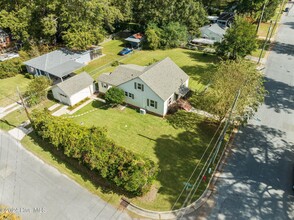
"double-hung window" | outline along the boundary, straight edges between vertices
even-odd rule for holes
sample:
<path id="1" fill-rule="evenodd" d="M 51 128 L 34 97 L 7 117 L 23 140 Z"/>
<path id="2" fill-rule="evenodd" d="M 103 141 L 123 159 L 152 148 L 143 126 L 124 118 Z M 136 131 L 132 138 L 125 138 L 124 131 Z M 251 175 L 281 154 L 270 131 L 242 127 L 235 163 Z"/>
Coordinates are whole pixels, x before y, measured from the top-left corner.
<path id="1" fill-rule="evenodd" d="M 138 83 L 135 82 L 134 84 L 134 88 L 138 90 L 144 91 L 144 84 Z"/>
<path id="2" fill-rule="evenodd" d="M 147 106 L 152 107 L 156 109 L 157 109 L 157 101 L 151 100 L 152 99 L 147 99 Z"/>

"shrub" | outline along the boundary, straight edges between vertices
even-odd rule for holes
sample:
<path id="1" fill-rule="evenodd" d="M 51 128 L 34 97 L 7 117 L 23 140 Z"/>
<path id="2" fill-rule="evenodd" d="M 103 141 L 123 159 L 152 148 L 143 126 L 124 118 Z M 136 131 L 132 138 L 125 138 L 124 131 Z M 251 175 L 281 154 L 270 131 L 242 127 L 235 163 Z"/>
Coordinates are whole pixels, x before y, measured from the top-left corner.
<path id="1" fill-rule="evenodd" d="M 74 123 L 69 119 L 55 117 L 44 111 L 39 111 L 32 114 L 33 126 L 37 134 L 43 138 L 48 140 L 54 147 L 61 148 L 66 156 L 73 158 L 75 158 L 92 170 L 98 171 L 101 176 L 111 181 L 116 185 L 121 187 L 127 191 L 137 195 L 141 195 L 149 189 L 153 179 L 157 176 L 158 169 L 157 165 L 151 160 L 142 158 L 142 157 L 124 148 L 119 146 L 107 137 L 105 130 L 97 127 L 87 128 Z"/>
<path id="2" fill-rule="evenodd" d="M 19 73 L 20 73 L 22 69 L 21 70 L 22 62 L 20 58 L 14 58 L 12 59 L 1 62 L 0 63 L 0 79 L 8 78 L 11 77 L 15 76 Z"/>
<path id="3" fill-rule="evenodd" d="M 29 73 L 25 73 L 25 78 L 32 79 L 35 77 L 33 75 Z"/>
<path id="4" fill-rule="evenodd" d="M 108 91 L 107 91 L 105 95 L 105 99 L 108 103 L 117 104 L 122 104 L 124 102 L 125 94 L 124 96 L 124 91 L 122 89 L 115 87 L 110 88 Z"/>
<path id="5" fill-rule="evenodd" d="M 111 65 L 111 66 L 115 67 L 119 66 L 119 61 L 115 60 L 117 61 L 112 62 Z"/>

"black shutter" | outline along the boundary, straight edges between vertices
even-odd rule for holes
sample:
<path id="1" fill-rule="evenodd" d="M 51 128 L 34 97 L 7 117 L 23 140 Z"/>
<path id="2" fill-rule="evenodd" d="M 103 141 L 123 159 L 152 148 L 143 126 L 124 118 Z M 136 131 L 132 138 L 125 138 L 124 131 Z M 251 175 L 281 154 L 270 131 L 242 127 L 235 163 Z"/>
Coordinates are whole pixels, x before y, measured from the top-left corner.
<path id="1" fill-rule="evenodd" d="M 136 90 L 137 88 L 137 83 L 135 81 L 134 86 Z"/>
<path id="2" fill-rule="evenodd" d="M 147 106 L 149 106 L 149 99 L 147 99 Z"/>
<path id="3" fill-rule="evenodd" d="M 132 94 L 132 99 L 134 99 L 134 94 Z"/>
<path id="4" fill-rule="evenodd" d="M 157 101 L 155 101 L 155 109 L 157 109 Z"/>
<path id="5" fill-rule="evenodd" d="M 142 91 L 144 91 L 144 84 L 142 84 Z"/>

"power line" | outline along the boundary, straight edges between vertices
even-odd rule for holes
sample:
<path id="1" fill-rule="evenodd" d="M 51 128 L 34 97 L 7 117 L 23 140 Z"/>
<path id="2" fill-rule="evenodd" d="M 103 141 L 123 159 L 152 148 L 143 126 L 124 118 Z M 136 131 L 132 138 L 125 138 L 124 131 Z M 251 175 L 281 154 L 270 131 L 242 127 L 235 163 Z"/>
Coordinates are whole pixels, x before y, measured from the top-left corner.
<path id="1" fill-rule="evenodd" d="M 223 123 L 220 123 L 217 129 L 212 138 L 207 146 L 207 147 L 201 157 L 199 161 L 193 171 L 189 178 L 186 182 L 187 183 L 189 183 L 191 180 L 194 174 L 198 168 L 200 163 L 201 162 L 203 158 L 210 146 L 219 130 L 222 124 Z M 173 206 L 172 207 L 172 211 L 179 200 L 186 188 L 186 185 L 185 185 L 182 190 L 180 194 L 176 200 Z"/>
<path id="2" fill-rule="evenodd" d="M 213 164 L 215 159 L 219 151 L 219 149 L 224 139 L 225 134 L 226 134 L 229 123 L 231 120 L 232 115 L 235 108 L 241 92 L 241 90 L 240 88 L 237 92 L 228 117 L 226 121 L 226 123 L 218 140 L 214 146 L 214 147 L 210 153 L 207 160 L 206 161 L 198 176 L 193 185 L 191 190 L 187 196 L 182 206 L 184 209 L 182 213 L 180 213 L 180 219 L 182 219 L 185 214 L 187 210 L 187 206 L 185 209 L 184 207 L 189 204 L 190 204 L 197 190 L 198 189 L 202 179 L 201 176 L 205 176 L 202 174 L 206 173 L 211 164 Z M 216 146 L 216 152 L 215 150 L 214 156 L 212 156 L 214 150 Z"/>

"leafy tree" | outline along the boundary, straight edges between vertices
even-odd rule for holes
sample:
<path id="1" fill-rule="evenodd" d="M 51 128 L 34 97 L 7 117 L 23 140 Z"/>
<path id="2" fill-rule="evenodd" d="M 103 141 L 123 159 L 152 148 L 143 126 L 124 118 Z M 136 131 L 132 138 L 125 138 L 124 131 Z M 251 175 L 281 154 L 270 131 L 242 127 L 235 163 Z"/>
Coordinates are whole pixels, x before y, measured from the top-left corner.
<path id="1" fill-rule="evenodd" d="M 263 84 L 263 75 L 256 70 L 256 66 L 250 62 L 245 60 L 228 60 L 226 61 L 222 61 L 217 68 L 212 80 L 212 87 L 203 95 L 193 95 L 191 99 L 191 104 L 196 108 L 200 108 L 213 114 L 219 116 L 220 121 L 225 118 L 234 101 L 236 95 L 239 89 L 241 91 L 234 114 L 242 121 L 246 121 L 249 117 L 253 115 L 257 108 L 263 101 L 265 90 Z"/>
<path id="2" fill-rule="evenodd" d="M 275 13 L 275 10 L 278 6 L 280 2 L 279 0 L 250 0 L 252 1 L 244 0 L 240 0 L 237 8 L 240 13 L 247 14 L 256 21 L 258 21 L 260 18 L 263 8 L 263 7 L 265 3 L 265 8 L 263 17 L 263 21 L 266 21 L 273 17 Z"/>
<path id="3" fill-rule="evenodd" d="M 178 22 L 186 26 L 188 31 L 192 34 L 198 33 L 198 28 L 204 25 L 206 21 L 206 12 L 201 2 L 193 0 L 180 0 L 182 1 L 174 0 L 133 0 L 133 21 L 140 24 L 145 27 L 149 22 L 157 24 L 161 28 L 172 22 Z"/>
<path id="4" fill-rule="evenodd" d="M 26 7 L 24 7 L 16 11 L 12 11 L 10 12 L 3 10 L 0 13 L 0 19 L 1 27 L 4 28 L 8 28 L 11 32 L 13 36 L 16 40 L 25 41 L 29 40 L 29 32 L 31 13 L 30 9 Z"/>
<path id="5" fill-rule="evenodd" d="M 16 75 L 21 72 L 21 68 L 22 62 L 21 58 L 16 58 L 8 60 L 1 62 L 0 63 L 0 79 L 2 79 L 15 76 Z"/>
<path id="6" fill-rule="evenodd" d="M 125 94 L 124 96 L 124 91 L 122 89 L 115 87 L 110 88 L 106 93 L 105 96 L 105 100 L 110 103 L 115 104 L 122 104 L 124 102 Z"/>
<path id="7" fill-rule="evenodd" d="M 161 30 L 156 24 L 152 23 L 148 25 L 146 32 L 147 40 L 147 44 L 150 49 L 167 48 L 174 48 L 180 46 L 182 43 L 187 41 L 187 28 L 183 25 L 182 25 L 177 22 L 172 22 L 164 26 Z"/>
<path id="8" fill-rule="evenodd" d="M 156 24 L 152 23 L 150 24 L 149 24 L 145 32 L 145 34 L 147 38 L 147 43 L 149 48 L 153 50 L 155 50 L 161 47 L 162 35 L 162 29 L 159 28 Z"/>
<path id="9" fill-rule="evenodd" d="M 222 56 L 228 58 L 232 59 L 236 59 L 239 57 L 244 57 L 249 54 L 256 49 L 257 49 L 257 38 L 255 26 L 250 23 L 244 18 L 240 17 L 236 17 L 234 22 L 231 28 L 229 28 L 224 36 L 224 38 L 222 42 L 221 43 L 217 43 L 217 53 Z"/>
<path id="10" fill-rule="evenodd" d="M 41 100 L 45 99 L 47 95 L 47 90 L 48 88 L 51 84 L 51 80 L 44 76 L 39 76 L 41 77 L 36 77 L 28 84 L 26 93 L 24 94 L 28 97 L 27 100 L 28 104 L 31 106 L 38 104 Z"/>
<path id="11" fill-rule="evenodd" d="M 187 28 L 183 25 L 177 22 L 172 22 L 167 25 L 163 27 L 163 35 L 162 39 L 164 47 L 167 48 L 172 48 L 180 46 L 182 43 L 187 41 Z"/>

